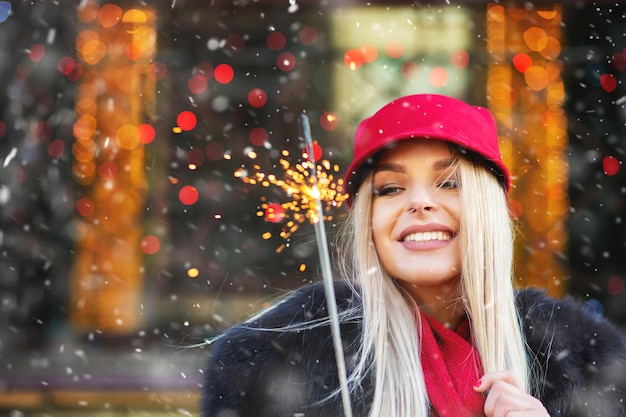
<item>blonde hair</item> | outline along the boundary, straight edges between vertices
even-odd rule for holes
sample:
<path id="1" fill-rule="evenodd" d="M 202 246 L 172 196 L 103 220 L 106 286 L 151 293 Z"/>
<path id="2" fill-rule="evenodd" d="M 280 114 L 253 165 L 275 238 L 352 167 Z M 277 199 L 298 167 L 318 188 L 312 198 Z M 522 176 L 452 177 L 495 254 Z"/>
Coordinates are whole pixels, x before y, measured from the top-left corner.
<path id="1" fill-rule="evenodd" d="M 374 372 L 375 390 L 369 416 L 409 417 L 428 416 L 429 405 L 420 358 L 420 323 L 416 322 L 415 303 L 383 269 L 378 259 L 371 232 L 372 198 L 372 173 L 363 182 L 353 199 L 351 212 L 344 226 L 350 229 L 339 234 L 339 266 L 344 276 L 356 284 L 363 304 L 363 328 L 360 351 L 355 360 L 349 380 L 351 387 L 356 388 L 368 372 Z M 461 253 L 462 271 L 462 300 L 470 321 L 473 339 L 485 372 L 508 369 L 514 372 L 528 392 L 528 364 L 519 319 L 515 305 L 512 275 L 513 233 L 506 196 L 494 175 L 483 166 L 463 157 L 458 157 L 457 171 L 461 185 L 461 213 L 459 238 L 465 251 Z"/>

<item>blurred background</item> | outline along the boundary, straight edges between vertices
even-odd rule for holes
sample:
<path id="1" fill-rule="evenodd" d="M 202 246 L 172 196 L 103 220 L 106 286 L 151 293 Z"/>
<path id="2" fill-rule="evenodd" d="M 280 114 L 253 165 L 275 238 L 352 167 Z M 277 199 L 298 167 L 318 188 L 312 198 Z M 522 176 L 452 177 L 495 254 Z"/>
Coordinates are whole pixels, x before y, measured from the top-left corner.
<path id="1" fill-rule="evenodd" d="M 298 127 L 301 113 L 310 119 L 330 245 L 344 214 L 341 178 L 350 158 L 355 124 L 393 97 L 425 92 L 449 94 L 487 107 L 496 115 L 504 157 L 513 174 L 511 209 L 517 219 L 516 285 L 542 287 L 555 296 L 572 295 L 626 329 L 626 170 L 623 165 L 626 149 L 626 6 L 612 1 L 389 1 L 269 0 L 69 1 L 0 1 L 0 416 L 197 416 L 204 364 L 209 352 L 202 342 L 271 303 L 281 293 L 321 278 L 305 160 L 307 150 Z"/>

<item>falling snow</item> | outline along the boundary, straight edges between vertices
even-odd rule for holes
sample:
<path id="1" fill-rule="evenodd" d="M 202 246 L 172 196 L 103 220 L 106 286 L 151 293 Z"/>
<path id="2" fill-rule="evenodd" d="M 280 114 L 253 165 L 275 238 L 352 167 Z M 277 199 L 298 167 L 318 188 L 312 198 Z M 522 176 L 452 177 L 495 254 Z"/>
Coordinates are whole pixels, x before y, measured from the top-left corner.
<path id="1" fill-rule="evenodd" d="M 0 2 L 0 195 L 0 397 L 13 390 L 112 390 L 155 393 L 144 405 L 175 415 L 196 415 L 196 398 L 208 350 L 201 343 L 265 306 L 272 296 L 320 278 L 314 229 L 291 191 L 276 185 L 307 151 L 298 128 L 298 115 L 306 113 L 333 183 L 327 189 L 335 189 L 349 160 L 351 139 L 357 120 L 391 96 L 419 91 L 459 94 L 484 102 L 488 53 L 485 49 L 484 5 L 479 2 L 417 2 L 411 7 L 292 0 L 264 5 L 258 1 L 208 2 L 200 8 L 188 1 L 155 2 L 153 16 L 138 9 L 126 15 L 128 2 L 40 1 Z M 561 243 L 565 250 L 550 254 L 569 271 L 562 280 L 567 291 L 587 299 L 589 307 L 626 327 L 626 166 L 626 5 L 578 1 L 564 6 L 558 65 L 533 72 L 533 50 L 510 57 L 512 70 L 526 75 L 539 100 L 552 97 L 543 82 L 560 67 L 566 101 L 552 104 L 567 117 L 567 142 L 558 153 L 567 160 L 565 236 L 554 234 L 524 245 L 520 252 L 534 254 Z M 441 31 L 440 21 L 464 22 L 453 32 L 472 34 L 451 52 L 431 39 L 418 49 L 422 26 Z M 527 160 L 512 168 L 520 187 L 529 186 L 532 166 L 549 164 L 542 176 L 556 175 L 543 143 L 537 143 L 535 151 L 549 162 Z M 330 247 L 343 217 L 340 196 L 326 208 Z M 78 395 L 67 400 L 71 408 L 102 410 L 128 406 L 112 400 L 97 404 Z M 104 125 L 112 115 L 137 119 L 113 130 Z M 511 206 L 522 216 L 534 211 L 522 195 Z M 560 194 L 560 188 L 533 189 L 535 199 Z M 354 23 L 337 29 L 332 16 L 354 17 Z M 113 47 L 115 38 L 133 32 L 134 40 Z M 26 405 L 18 404 L 8 410 L 13 416 L 26 415 Z M 79 273 L 77 258 L 86 252 L 88 261 Z M 124 25 L 135 25 L 135 31 L 111 32 Z M 264 186 L 259 175 L 278 179 Z M 93 228 L 107 233 L 88 239 Z M 164 395 L 174 391 L 181 394 L 181 401 Z M 405 31 L 396 39 L 392 37 L 394 28 Z M 367 42 L 357 34 L 368 32 Z"/>

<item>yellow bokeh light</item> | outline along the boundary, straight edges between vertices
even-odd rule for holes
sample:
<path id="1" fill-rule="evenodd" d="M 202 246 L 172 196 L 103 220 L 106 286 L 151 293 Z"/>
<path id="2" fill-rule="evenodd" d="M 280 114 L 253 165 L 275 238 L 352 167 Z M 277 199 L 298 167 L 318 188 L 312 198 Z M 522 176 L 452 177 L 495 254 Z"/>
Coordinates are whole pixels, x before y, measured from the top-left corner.
<path id="1" fill-rule="evenodd" d="M 146 13 L 138 9 L 130 9 L 123 14 L 122 21 L 128 23 L 146 23 L 147 21 L 147 17 Z"/>
<path id="2" fill-rule="evenodd" d="M 199 276 L 199 272 L 198 268 L 193 267 L 188 269 L 187 274 L 190 278 L 196 278 Z"/>
<path id="3" fill-rule="evenodd" d="M 116 139 L 119 145 L 123 149 L 130 150 L 134 149 L 138 146 L 139 142 L 140 135 L 139 130 L 136 126 L 128 124 L 123 124 L 117 131 L 116 135 Z"/>
<path id="4" fill-rule="evenodd" d="M 548 37 L 546 32 L 544 29 L 537 27 L 530 27 L 523 33 L 523 37 L 524 41 L 529 48 L 535 51 L 541 51 L 547 46 L 548 42 Z"/>
<path id="5" fill-rule="evenodd" d="M 531 66 L 524 74 L 524 78 L 528 87 L 535 91 L 540 91 L 546 88 L 549 82 L 548 72 L 544 68 L 537 66 Z"/>

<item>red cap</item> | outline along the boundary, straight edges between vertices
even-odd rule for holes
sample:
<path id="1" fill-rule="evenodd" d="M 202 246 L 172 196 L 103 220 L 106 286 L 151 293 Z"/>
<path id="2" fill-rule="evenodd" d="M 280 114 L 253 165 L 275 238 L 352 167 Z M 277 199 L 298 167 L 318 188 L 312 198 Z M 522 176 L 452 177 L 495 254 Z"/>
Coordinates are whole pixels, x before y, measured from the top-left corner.
<path id="1" fill-rule="evenodd" d="M 418 138 L 427 138 L 451 142 L 484 158 L 507 192 L 510 186 L 509 172 L 502 160 L 498 146 L 498 138 L 497 129 L 493 115 L 485 108 L 470 105 L 457 99 L 441 95 L 427 94 L 419 94 L 399 98 L 384 106 L 372 116 L 362 121 L 357 128 L 354 145 L 354 158 L 347 171 L 344 180 L 345 187 L 351 199 L 369 170 L 372 158 L 377 152 L 397 141 Z"/>

